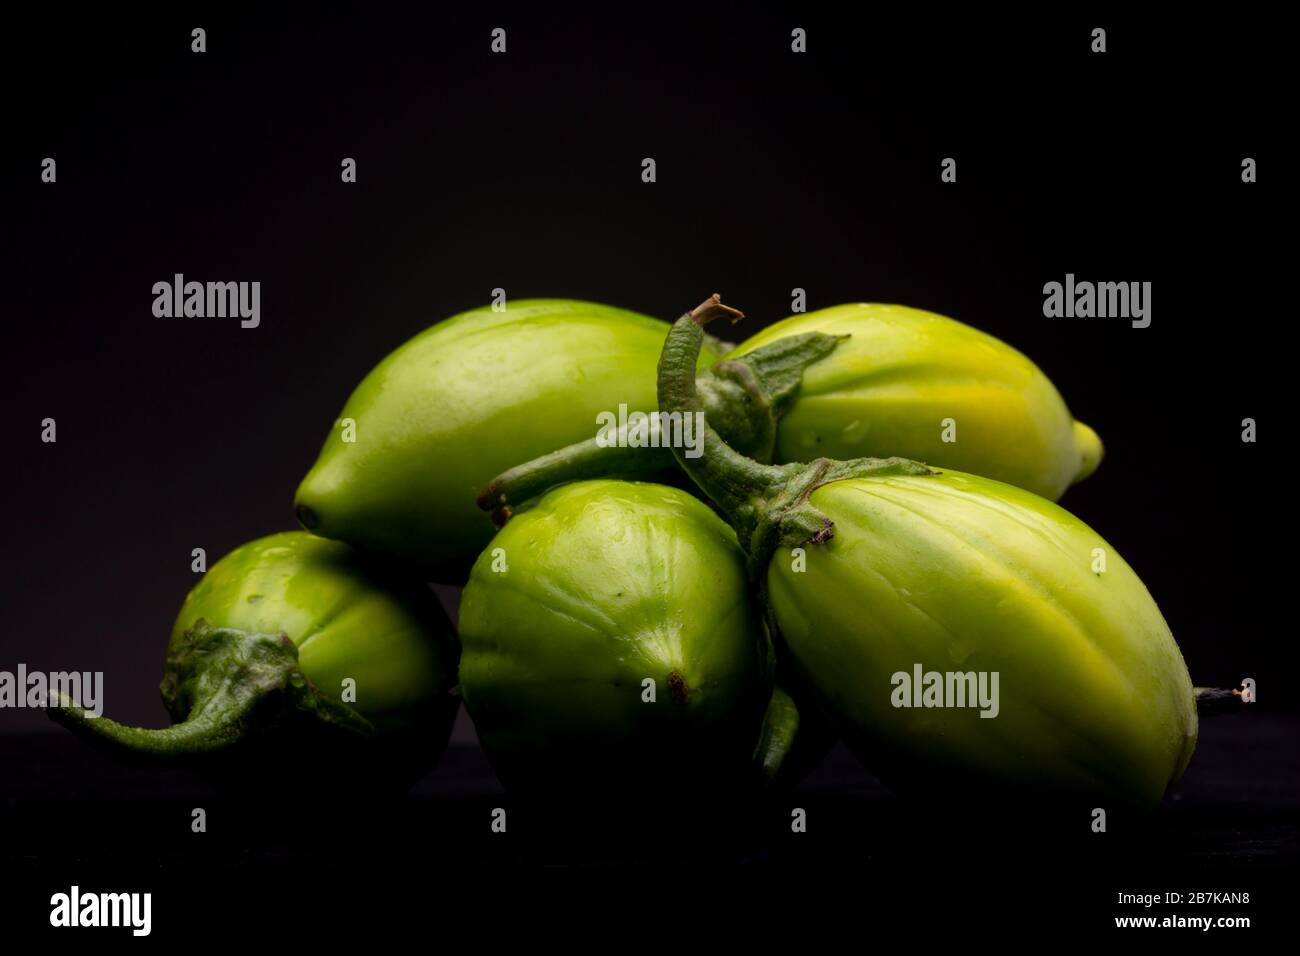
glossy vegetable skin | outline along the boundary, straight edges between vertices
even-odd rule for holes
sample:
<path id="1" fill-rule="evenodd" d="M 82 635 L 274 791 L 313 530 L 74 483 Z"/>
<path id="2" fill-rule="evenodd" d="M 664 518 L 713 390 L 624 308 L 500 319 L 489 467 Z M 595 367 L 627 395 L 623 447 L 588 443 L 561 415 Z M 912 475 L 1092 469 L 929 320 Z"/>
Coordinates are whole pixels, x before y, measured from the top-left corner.
<path id="1" fill-rule="evenodd" d="M 709 430 L 702 458 L 678 461 L 719 504 L 737 531 L 782 646 L 863 760 L 897 786 L 937 792 L 958 783 L 979 785 L 964 792 L 1030 791 L 1100 795 L 1138 804 L 1154 804 L 1184 769 L 1196 744 L 1196 701 L 1185 664 L 1158 607 L 1130 567 L 1090 528 L 1048 500 L 1005 484 L 900 459 L 864 459 L 767 466 L 745 459 Z M 714 299 L 677 322 L 665 345 L 659 385 L 662 408 L 685 411 L 699 406 L 691 362 L 704 323 L 729 312 Z M 897 675 L 920 672 L 999 674 L 996 706 L 899 706 Z"/>
<path id="2" fill-rule="evenodd" d="M 941 467 L 958 469 L 1012 484 L 1054 500 L 1072 484 L 1090 475 L 1102 459 L 1102 444 L 1093 429 L 1073 419 L 1055 386 L 1032 361 L 1001 340 L 945 316 L 904 306 L 860 303 L 833 307 L 787 318 L 745 340 L 727 358 L 733 361 L 780 339 L 812 332 L 844 337 L 832 355 L 805 370 L 798 396 L 780 422 L 774 461 L 807 462 L 820 457 L 840 460 L 878 456 L 898 456 Z"/>
<path id="3" fill-rule="evenodd" d="M 174 726 L 158 730 L 128 727 L 103 717 L 92 719 L 71 705 L 52 711 L 53 717 L 111 752 L 150 766 L 193 765 L 224 779 L 261 788 L 320 773 L 340 789 L 365 789 L 375 785 L 408 783 L 430 768 L 445 747 L 459 701 L 453 696 L 458 650 L 449 621 L 427 586 L 400 569 L 363 559 L 352 548 L 297 531 L 262 538 L 237 548 L 212 566 L 186 599 L 171 633 L 161 691 Z"/>
<path id="4" fill-rule="evenodd" d="M 655 410 L 655 369 L 667 324 L 626 310 L 574 300 L 512 300 L 501 312 L 486 307 L 459 314 L 422 332 L 385 358 L 355 389 L 337 420 L 354 423 L 353 442 L 337 423 L 327 438 L 317 461 L 298 487 L 294 505 L 301 524 L 314 533 L 401 557 L 419 564 L 432 579 L 460 585 L 472 562 L 492 536 L 492 527 L 475 508 L 475 497 L 494 476 L 511 465 L 597 434 L 599 413 L 617 413 L 621 404 L 646 413 Z M 712 362 L 712 348 L 706 348 L 700 367 Z"/>
<path id="5" fill-rule="evenodd" d="M 770 688 L 768 644 L 746 581 L 743 555 L 730 528 L 697 499 L 678 489 L 646 483 L 595 481 L 570 484 L 541 497 L 510 520 L 475 564 L 461 604 L 461 690 L 484 750 L 507 788 L 527 792 L 702 792 L 750 782 L 751 762 Z"/>
<path id="6" fill-rule="evenodd" d="M 834 714 L 851 746 L 897 776 L 923 778 L 931 766 L 1017 785 L 1110 794 L 1153 805 L 1187 765 L 1197 738 L 1197 716 L 1190 678 L 1171 632 L 1145 586 L 1115 550 L 1083 522 L 1046 500 L 1001 483 L 953 471 L 925 475 L 881 473 L 826 483 L 811 493 L 810 504 L 834 522 L 835 535 L 812 548 L 805 571 L 795 574 L 788 559 L 770 563 L 766 583 L 786 644 Z M 895 674 L 913 675 L 918 664 L 922 672 L 999 674 L 996 717 L 982 718 L 977 707 L 895 707 Z"/>

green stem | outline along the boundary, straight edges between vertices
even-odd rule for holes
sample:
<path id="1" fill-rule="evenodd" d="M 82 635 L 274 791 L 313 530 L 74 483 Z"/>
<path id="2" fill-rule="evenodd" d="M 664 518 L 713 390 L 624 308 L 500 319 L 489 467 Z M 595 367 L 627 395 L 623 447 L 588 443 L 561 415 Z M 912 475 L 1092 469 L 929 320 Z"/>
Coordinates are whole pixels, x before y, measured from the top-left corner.
<path id="1" fill-rule="evenodd" d="M 778 685 L 774 687 L 766 712 L 755 754 L 755 761 L 760 769 L 763 781 L 771 784 L 780 779 L 787 759 L 794 746 L 799 731 L 800 713 L 792 698 Z"/>
<path id="2" fill-rule="evenodd" d="M 248 717 L 255 702 L 251 700 L 241 710 L 201 716 L 162 729 L 151 729 L 124 725 L 105 717 L 91 717 L 81 708 L 66 702 L 51 709 L 51 718 L 89 741 L 109 750 L 124 748 L 138 756 L 168 759 L 218 752 L 244 738 Z"/>
<path id="3" fill-rule="evenodd" d="M 797 700 L 779 679 L 774 688 L 765 715 L 754 757 L 762 786 L 792 788 L 820 765 L 834 744 L 836 736 L 828 721 L 807 699 Z"/>
<path id="4" fill-rule="evenodd" d="M 695 377 L 700 406 L 709 424 L 736 450 L 763 463 L 775 457 L 779 422 L 795 398 L 806 369 L 829 355 L 847 336 L 807 333 L 783 338 L 735 359 L 723 359 Z M 584 440 L 507 470 L 487 484 L 477 498 L 478 508 L 493 512 L 494 523 L 501 527 L 510 516 L 512 507 L 564 482 L 611 477 L 655 479 L 665 472 L 676 472 L 673 456 L 661 434 L 660 418 L 650 415 L 650 442 L 633 448 L 629 439 L 632 426 L 622 426 L 611 441 L 608 436 Z M 718 304 L 727 316 L 741 314 Z"/>
<path id="5" fill-rule="evenodd" d="M 679 464 L 727 515 L 745 546 L 752 535 L 765 494 L 782 484 L 790 474 L 789 468 L 762 464 L 734 450 L 716 431 L 706 415 L 703 454 L 695 458 L 686 457 L 684 449 L 672 449 Z M 723 317 L 738 320 L 740 313 L 722 304 L 717 293 L 678 319 L 670 330 L 661 355 L 658 372 L 658 397 L 661 410 L 685 414 L 705 411 L 694 373 L 696 361 L 704 339 L 704 325 Z"/>
<path id="6" fill-rule="evenodd" d="M 511 517 L 511 506 L 527 501 L 559 483 L 625 475 L 641 478 L 653 477 L 655 473 L 673 468 L 673 460 L 669 449 L 657 447 L 631 447 L 626 444 L 626 428 L 619 430 L 619 442 L 614 445 L 603 445 L 595 438 L 573 444 L 510 469 L 493 479 L 478 496 L 476 503 L 480 509 L 492 512 L 493 522 L 499 528 Z"/>
<path id="7" fill-rule="evenodd" d="M 697 378 L 697 388 L 707 420 L 728 444 L 740 452 L 763 463 L 771 463 L 776 457 L 779 424 L 793 403 L 808 368 L 828 357 L 848 336 L 814 332 L 784 337 L 734 359 L 728 358 L 718 361 Z M 728 314 L 741 314 L 717 303 Z"/>
<path id="8" fill-rule="evenodd" d="M 259 634 L 213 627 L 201 620 L 169 649 L 161 690 L 165 704 L 177 723 L 168 728 L 154 729 L 127 726 L 103 717 L 93 717 L 72 702 L 62 698 L 49 711 L 50 717 L 94 745 L 147 765 L 160 766 L 220 754 L 268 731 L 288 729 L 291 734 L 342 734 L 350 738 L 372 736 L 374 727 L 349 707 L 324 697 L 298 667 L 297 649 L 286 635 Z"/>
<path id="9" fill-rule="evenodd" d="M 922 464 L 899 458 L 882 459 L 866 458 L 841 462 L 820 458 L 806 464 L 764 465 L 736 451 L 710 424 L 705 414 L 703 453 L 694 459 L 686 456 L 683 449 L 673 448 L 679 464 L 704 492 L 717 503 L 735 530 L 741 545 L 749 555 L 751 575 L 760 576 L 776 548 L 823 542 L 833 537 L 834 524 L 808 501 L 813 490 L 838 479 L 876 474 L 932 475 L 936 473 Z M 680 318 L 669 331 L 659 364 L 658 395 L 660 408 L 668 413 L 705 411 L 692 370 L 704 339 L 703 326 L 724 316 L 734 319 L 740 314 L 722 304 L 717 294 Z"/>

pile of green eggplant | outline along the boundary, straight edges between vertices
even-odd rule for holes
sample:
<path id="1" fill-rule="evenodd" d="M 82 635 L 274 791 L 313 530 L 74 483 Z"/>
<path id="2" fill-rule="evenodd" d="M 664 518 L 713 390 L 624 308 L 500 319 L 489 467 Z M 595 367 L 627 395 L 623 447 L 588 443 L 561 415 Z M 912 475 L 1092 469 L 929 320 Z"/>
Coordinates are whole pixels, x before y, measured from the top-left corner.
<path id="1" fill-rule="evenodd" d="M 338 788 L 407 787 L 437 763 L 462 700 L 494 771 L 512 793 L 600 792 L 668 795 L 769 791 L 797 785 L 839 740 L 900 794 L 961 785 L 967 794 L 1094 797 L 1151 807 L 1186 768 L 1197 740 L 1197 698 L 1176 641 L 1140 578 L 1094 530 L 1054 502 L 1101 464 L 1102 444 L 1032 361 L 1001 341 L 941 315 L 895 305 L 847 304 L 783 319 L 735 346 L 705 333 L 711 322 L 741 318 L 715 296 L 671 324 L 621 309 L 573 300 L 527 300 L 466 312 L 432 326 L 383 359 L 352 392 L 292 501 L 301 530 L 277 533 L 240 547 L 210 568 L 182 605 L 167 646 L 161 695 L 174 724 L 157 730 L 125 726 L 61 700 L 50 715 L 94 744 L 142 766 L 188 766 L 254 791 L 319 767 Z M 464 587 L 455 629 L 429 583 Z"/>

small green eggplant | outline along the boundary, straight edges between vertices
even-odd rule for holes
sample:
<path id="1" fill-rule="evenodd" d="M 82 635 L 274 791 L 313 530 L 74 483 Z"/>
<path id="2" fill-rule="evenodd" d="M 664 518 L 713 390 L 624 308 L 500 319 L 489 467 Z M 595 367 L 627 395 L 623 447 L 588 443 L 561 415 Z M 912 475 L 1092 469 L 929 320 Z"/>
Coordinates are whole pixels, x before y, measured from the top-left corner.
<path id="1" fill-rule="evenodd" d="M 164 729 L 135 728 L 89 715 L 69 701 L 50 709 L 51 717 L 111 753 L 147 767 L 192 766 L 229 785 L 262 789 L 293 784 L 312 765 L 340 791 L 408 785 L 434 765 L 446 745 L 459 700 L 453 695 L 458 650 L 449 620 L 427 586 L 394 568 L 361 558 L 350 547 L 298 531 L 269 536 L 239 547 L 212 566 L 188 596 L 176 620 L 167 652 L 161 693 L 174 725 Z"/>
<path id="2" fill-rule="evenodd" d="M 708 427 L 701 457 L 678 456 L 679 463 L 724 511 L 749 555 L 751 578 L 760 586 L 771 629 L 856 753 L 893 785 L 936 791 L 961 783 L 980 785 L 964 792 L 1086 793 L 1137 804 L 1154 805 L 1187 765 L 1198 735 L 1196 700 L 1184 661 L 1156 604 L 1133 570 L 1092 529 L 1050 501 L 1010 485 L 897 458 L 766 466 L 740 455 Z M 736 315 L 714 297 L 676 323 L 665 344 L 660 368 L 659 407 L 684 414 L 701 409 L 693 362 L 707 321 Z"/>
<path id="3" fill-rule="evenodd" d="M 832 357 L 807 368 L 796 400 L 781 420 L 774 462 L 807 462 L 816 458 L 843 459 L 889 455 L 918 460 L 937 467 L 954 468 L 1008 483 L 1056 501 L 1068 486 L 1090 476 L 1102 458 L 1102 444 L 1093 429 L 1073 419 L 1055 386 L 1031 360 L 1000 340 L 945 316 L 904 306 L 860 303 L 833 307 L 782 320 L 740 344 L 727 358 L 734 361 L 784 338 L 815 332 L 842 338 Z"/>
<path id="4" fill-rule="evenodd" d="M 652 412 L 655 406 L 655 367 L 668 324 L 633 312 L 588 302 L 539 299 L 511 301 L 503 310 L 476 308 L 433 326 L 395 350 L 367 375 L 350 396 L 316 462 L 296 490 L 295 511 L 302 525 L 315 534 L 400 557 L 419 565 L 432 580 L 459 585 L 493 531 L 475 508 L 474 500 L 491 478 L 509 466 L 597 434 L 600 414 L 617 414 L 622 404 L 635 411 Z M 700 365 L 708 365 L 723 347 L 711 342 Z M 656 458 L 648 475 L 673 463 Z"/>
<path id="5" fill-rule="evenodd" d="M 753 783 L 752 758 L 770 691 L 770 647 L 746 582 L 744 557 L 730 528 L 700 501 L 680 489 L 646 483 L 593 481 L 570 484 L 547 494 L 513 516 L 475 564 L 461 602 L 461 693 L 493 768 L 508 789 L 533 794 L 591 792 L 710 794 Z"/>

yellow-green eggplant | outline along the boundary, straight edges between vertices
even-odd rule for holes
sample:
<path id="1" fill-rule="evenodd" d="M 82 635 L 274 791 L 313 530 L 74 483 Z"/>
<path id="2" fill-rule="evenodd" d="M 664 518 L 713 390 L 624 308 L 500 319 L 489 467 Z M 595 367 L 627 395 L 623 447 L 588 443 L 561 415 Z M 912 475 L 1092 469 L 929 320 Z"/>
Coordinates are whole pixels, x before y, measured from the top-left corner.
<path id="1" fill-rule="evenodd" d="M 897 305 L 851 303 L 787 318 L 749 338 L 727 356 L 733 361 L 783 338 L 814 332 L 842 338 L 832 357 L 810 366 L 803 375 L 798 397 L 781 419 L 774 462 L 897 456 L 993 478 L 1056 501 L 1068 486 L 1089 476 L 1101 461 L 1102 445 L 1096 433 L 1071 415 L 1055 386 L 1030 359 L 996 338 L 946 316 Z"/>
<path id="2" fill-rule="evenodd" d="M 892 455 L 965 471 L 1013 484 L 1056 501 L 1068 486 L 1092 474 L 1104 453 L 1097 433 L 1071 415 L 1055 386 L 1026 356 L 996 338 L 945 316 L 904 306 L 860 303 L 838 306 L 786 318 L 740 344 L 700 376 L 697 390 L 711 426 L 735 449 L 762 462 L 805 462 L 821 457 L 836 459 Z M 669 453 L 657 448 L 615 452 L 591 438 L 504 471 L 482 494 L 482 507 L 507 507 L 562 481 L 630 469 L 634 453 L 642 461 Z"/>
<path id="3" fill-rule="evenodd" d="M 159 730 L 132 727 L 88 714 L 71 702 L 50 709 L 51 716 L 93 744 L 138 764 L 153 767 L 192 766 L 225 782 L 264 789 L 294 785 L 310 773 L 340 791 L 409 784 L 433 766 L 446 745 L 459 700 L 453 694 L 458 650 L 449 620 L 428 587 L 405 571 L 361 557 L 349 546 L 296 531 L 262 538 L 239 547 L 212 566 L 187 597 L 176 620 L 167 650 L 161 693 L 174 725 Z"/>
<path id="4" fill-rule="evenodd" d="M 316 462 L 298 487 L 294 505 L 300 523 L 315 534 L 401 557 L 419 565 L 434 580 L 459 584 L 493 532 L 475 508 L 475 499 L 492 477 L 511 465 L 598 434 L 599 415 L 618 415 L 621 406 L 645 414 L 655 408 L 655 367 L 668 324 L 624 309 L 573 300 L 513 300 L 500 310 L 477 308 L 434 325 L 395 350 L 369 373 L 349 397 Z M 710 343 L 700 364 L 708 365 L 722 347 Z M 657 458 L 636 474 L 652 473 L 666 462 Z"/>
<path id="5" fill-rule="evenodd" d="M 461 693 L 491 765 L 508 789 L 533 794 L 611 791 L 637 795 L 670 792 L 680 801 L 754 783 L 752 758 L 770 691 L 770 648 L 747 583 L 744 556 L 731 529 L 698 499 L 679 489 L 647 483 L 602 480 L 569 484 L 535 500 L 509 520 L 475 564 L 460 607 Z M 768 748 L 780 754 L 785 745 L 777 741 Z"/>
<path id="6" fill-rule="evenodd" d="M 677 460 L 728 517 L 744 547 L 777 638 L 857 754 L 888 781 L 906 788 L 978 783 L 986 790 L 1095 794 L 1137 804 L 1153 805 L 1185 768 L 1195 745 L 1198 727 L 1195 697 L 1185 664 L 1159 609 L 1137 575 L 1095 531 L 1047 499 L 1004 483 L 899 458 L 762 465 L 733 451 L 717 433 L 707 428 L 702 456 Z M 736 315 L 713 298 L 676 322 L 666 342 L 660 366 L 659 407 L 684 414 L 701 409 L 693 363 L 707 321 Z"/>

